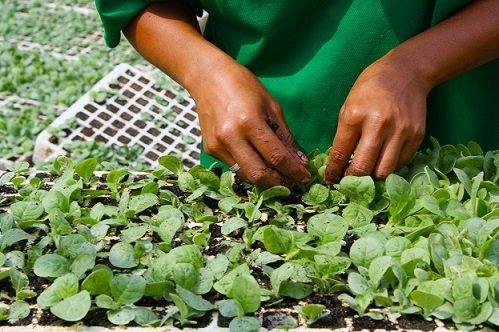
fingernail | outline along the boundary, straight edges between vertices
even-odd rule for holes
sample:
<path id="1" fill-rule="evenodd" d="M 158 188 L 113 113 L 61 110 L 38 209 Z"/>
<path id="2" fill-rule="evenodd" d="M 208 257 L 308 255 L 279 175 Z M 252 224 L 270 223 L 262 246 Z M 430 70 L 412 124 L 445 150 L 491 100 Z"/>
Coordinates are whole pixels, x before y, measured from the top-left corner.
<path id="1" fill-rule="evenodd" d="M 309 173 L 305 178 L 301 180 L 301 183 L 307 183 L 311 181 L 312 179 L 312 177 Z"/>
<path id="2" fill-rule="evenodd" d="M 297 155 L 303 162 L 308 163 L 309 161 L 305 154 L 301 151 L 298 150 L 297 153 Z"/>

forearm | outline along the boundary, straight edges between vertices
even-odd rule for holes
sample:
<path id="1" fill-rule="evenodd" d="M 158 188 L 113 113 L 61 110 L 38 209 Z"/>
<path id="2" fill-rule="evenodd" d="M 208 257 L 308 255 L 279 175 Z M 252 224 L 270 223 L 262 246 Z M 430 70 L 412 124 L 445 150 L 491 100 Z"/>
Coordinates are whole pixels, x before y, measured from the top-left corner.
<path id="1" fill-rule="evenodd" d="M 423 78 L 431 88 L 442 82 L 473 68 L 499 57 L 499 0 L 475 0 L 471 4 L 452 16 L 435 26 L 401 44 L 390 52 L 387 57 L 398 59 L 401 63 L 410 64 Z"/>
<path id="2" fill-rule="evenodd" d="M 125 35 L 131 43 L 145 59 L 163 71 L 187 89 L 191 94 L 196 93 L 196 86 L 203 86 L 198 82 L 202 82 L 213 78 L 212 73 L 216 73 L 218 68 L 234 62 L 231 58 L 204 38 L 200 32 L 194 12 L 188 5 L 180 1 L 169 1 L 151 5 L 135 18 L 124 30 Z"/>

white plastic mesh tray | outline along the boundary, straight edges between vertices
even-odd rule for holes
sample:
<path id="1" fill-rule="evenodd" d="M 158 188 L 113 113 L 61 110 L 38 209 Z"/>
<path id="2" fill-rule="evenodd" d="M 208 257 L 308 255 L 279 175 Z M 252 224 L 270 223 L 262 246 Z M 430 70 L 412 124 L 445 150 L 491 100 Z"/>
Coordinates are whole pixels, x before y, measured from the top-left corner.
<path id="1" fill-rule="evenodd" d="M 186 166 L 190 167 L 198 163 L 201 140 L 201 135 L 194 103 L 184 90 L 172 88 L 162 89 L 157 86 L 153 78 L 127 64 L 120 64 L 51 124 L 52 129 L 63 127 L 67 120 L 76 119 L 78 124 L 75 128 L 71 128 L 66 137 L 57 137 L 46 130 L 38 136 L 33 157 L 35 162 L 68 153 L 64 150 L 65 144 L 78 140 L 93 140 L 102 142 L 109 146 L 115 146 L 126 145 L 131 146 L 138 145 L 143 148 L 142 158 L 151 165 L 155 165 L 158 157 L 162 155 L 177 155 L 182 158 Z M 106 93 L 107 97 L 98 102 L 92 99 L 99 93 Z"/>

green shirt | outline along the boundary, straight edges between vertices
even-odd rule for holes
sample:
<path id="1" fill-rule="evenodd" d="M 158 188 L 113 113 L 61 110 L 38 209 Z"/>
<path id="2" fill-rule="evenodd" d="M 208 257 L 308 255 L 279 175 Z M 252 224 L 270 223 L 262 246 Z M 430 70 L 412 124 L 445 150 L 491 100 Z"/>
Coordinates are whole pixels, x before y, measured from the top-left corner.
<path id="1" fill-rule="evenodd" d="M 198 14 L 204 9 L 210 14 L 204 36 L 252 71 L 262 82 L 283 108 L 287 122 L 297 142 L 303 151 L 307 153 L 317 148 L 323 151 L 330 147 L 336 129 L 338 112 L 354 82 L 363 69 L 400 43 L 444 19 L 470 2 L 470 0 L 294 0 L 242 0 L 234 1 L 212 0 L 190 0 L 191 4 Z M 470 139 L 476 141 L 486 150 L 499 149 L 499 59 L 444 83 L 434 89 L 428 98 L 427 135 L 436 137 L 441 144 L 467 143 Z M 95 0 L 104 25 L 106 43 L 113 48 L 119 43 L 121 29 L 139 12 L 154 1 L 132 0 L 115 1 L 109 0 Z M 201 160 L 204 165 L 209 165 L 214 160 L 203 154 Z"/>

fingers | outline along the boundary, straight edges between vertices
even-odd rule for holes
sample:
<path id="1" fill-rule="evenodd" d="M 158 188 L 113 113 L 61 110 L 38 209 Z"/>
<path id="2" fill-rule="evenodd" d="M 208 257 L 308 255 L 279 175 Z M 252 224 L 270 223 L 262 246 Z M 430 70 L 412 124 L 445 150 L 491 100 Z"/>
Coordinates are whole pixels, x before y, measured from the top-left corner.
<path id="1" fill-rule="evenodd" d="M 305 166 L 306 164 L 300 159 L 296 149 L 292 150 L 285 145 L 269 125 L 264 122 L 259 121 L 255 122 L 250 130 L 244 130 L 244 136 L 230 130 L 229 132 L 221 131 L 218 132 L 218 140 L 213 144 L 208 144 L 209 147 L 205 146 L 205 151 L 223 161 L 230 166 L 238 163 L 241 169 L 236 173 L 246 181 L 267 187 L 275 185 L 282 185 L 291 186 L 298 182 L 306 182 L 310 180 L 311 176 Z M 283 126 L 279 128 L 287 128 Z"/>
<path id="2" fill-rule="evenodd" d="M 345 125 L 340 121 L 336 134 L 334 138 L 332 147 L 329 154 L 325 175 L 325 182 L 329 184 L 337 183 L 344 174 L 359 139 L 359 134 L 358 130 L 355 126 Z"/>
<path id="3" fill-rule="evenodd" d="M 309 161 L 305 154 L 300 150 L 283 117 L 282 112 L 279 108 L 273 111 L 274 116 L 268 118 L 267 122 L 270 128 L 284 145 L 289 151 L 293 157 L 296 157 L 298 162 L 302 165 L 306 167 Z"/>
<path id="4" fill-rule="evenodd" d="M 279 172 L 271 168 L 267 167 L 260 156 L 255 150 L 252 145 L 243 139 L 237 139 L 232 141 L 226 146 L 227 150 L 227 155 L 223 160 L 235 160 L 231 165 L 237 162 L 241 167 L 237 174 L 246 181 L 268 187 L 281 184 L 282 185 L 288 184 L 286 178 L 282 176 Z"/>
<path id="5" fill-rule="evenodd" d="M 310 180 L 311 176 L 305 167 L 301 162 L 296 152 L 292 153 L 269 127 L 263 127 L 254 130 L 249 133 L 250 140 L 255 148 L 270 167 L 278 171 L 285 177 L 298 182 L 304 182 Z"/>
<path id="6" fill-rule="evenodd" d="M 351 151 L 347 149 L 352 147 L 345 145 L 339 145 L 343 142 L 338 142 L 335 150 L 334 144 L 329 159 L 329 163 L 339 160 L 338 164 L 334 165 L 328 164 L 328 170 L 335 173 L 327 173 L 326 183 L 337 183 L 342 176 L 360 176 L 369 175 L 378 180 L 384 179 L 389 175 L 397 171 L 409 161 L 420 146 L 422 140 L 417 137 L 413 139 L 405 139 L 401 133 L 397 134 L 388 133 L 388 135 L 381 133 L 377 133 L 360 139 L 352 160 L 350 164 L 345 165 L 346 153 L 332 152 L 341 150 L 344 146 L 348 146 L 344 151 Z M 335 136 L 335 144 L 337 138 Z"/>

